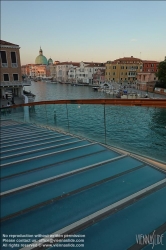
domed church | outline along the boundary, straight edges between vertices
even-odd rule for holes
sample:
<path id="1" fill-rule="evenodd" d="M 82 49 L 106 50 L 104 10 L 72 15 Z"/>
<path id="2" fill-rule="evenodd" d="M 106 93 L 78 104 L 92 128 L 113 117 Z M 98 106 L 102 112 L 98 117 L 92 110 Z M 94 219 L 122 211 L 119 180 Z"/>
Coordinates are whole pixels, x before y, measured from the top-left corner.
<path id="1" fill-rule="evenodd" d="M 50 57 L 48 60 L 48 65 L 53 65 L 53 61 Z"/>
<path id="2" fill-rule="evenodd" d="M 48 65 L 48 63 L 47 59 L 43 54 L 43 52 L 40 46 L 39 54 L 36 58 L 35 60 L 35 64 L 44 65 Z"/>

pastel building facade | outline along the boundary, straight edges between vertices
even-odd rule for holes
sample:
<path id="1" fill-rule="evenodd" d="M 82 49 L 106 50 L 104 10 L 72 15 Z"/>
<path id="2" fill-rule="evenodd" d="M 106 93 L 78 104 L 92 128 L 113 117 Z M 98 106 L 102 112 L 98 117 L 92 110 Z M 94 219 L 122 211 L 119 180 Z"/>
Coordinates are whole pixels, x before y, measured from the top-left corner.
<path id="1" fill-rule="evenodd" d="M 42 78 L 49 77 L 50 75 L 50 67 L 53 63 L 53 61 L 50 57 L 49 60 L 43 55 L 43 51 L 40 46 L 39 54 L 36 58 L 35 60 L 35 64 L 28 64 L 24 65 L 21 67 L 22 75 L 29 76 L 27 77 L 34 78 Z"/>
<path id="2" fill-rule="evenodd" d="M 19 45 L 8 42 L 1 40 L 0 41 L 0 56 L 1 72 L 0 91 L 0 95 L 1 97 L 5 97 L 6 93 L 11 93 L 11 96 L 22 96 L 23 92 L 23 87 L 25 86 L 29 86 L 31 82 L 23 81 L 22 76 L 21 68 L 20 53 L 20 49 Z"/>
<path id="3" fill-rule="evenodd" d="M 137 74 L 137 80 L 138 88 L 141 90 L 148 90 L 148 89 L 152 91 L 158 78 L 156 76 L 156 72 L 157 74 L 159 62 L 150 60 L 143 60 L 143 71 Z"/>
<path id="4" fill-rule="evenodd" d="M 105 82 L 105 69 L 98 69 L 96 73 L 93 74 L 93 84 L 99 84 Z"/>
<path id="5" fill-rule="evenodd" d="M 59 81 L 66 82 L 70 79 L 68 77 L 69 73 L 68 75 L 70 69 L 74 68 L 73 67 L 78 65 L 78 63 L 68 62 L 59 62 L 61 63 L 57 63 L 56 66 L 56 80 Z"/>
<path id="6" fill-rule="evenodd" d="M 143 70 L 143 63 L 141 59 L 130 56 L 132 57 L 126 57 L 117 59 L 113 61 L 108 61 L 106 64 L 105 77 L 106 81 L 121 83 L 125 82 L 128 83 L 136 83 L 137 79 L 137 74 Z"/>
<path id="7" fill-rule="evenodd" d="M 53 62 L 55 63 L 49 64 L 50 74 L 51 77 L 56 80 L 57 78 L 57 69 L 56 65 L 61 62 L 58 61 Z"/>
<path id="8" fill-rule="evenodd" d="M 93 84 L 93 76 L 97 71 L 98 69 L 103 70 L 105 70 L 105 64 L 103 63 L 84 62 L 83 62 L 83 61 L 79 63 L 79 66 L 75 67 L 74 67 L 69 71 L 68 76 L 69 81 L 70 79 L 75 77 L 74 81 L 77 83 L 80 83 Z"/>

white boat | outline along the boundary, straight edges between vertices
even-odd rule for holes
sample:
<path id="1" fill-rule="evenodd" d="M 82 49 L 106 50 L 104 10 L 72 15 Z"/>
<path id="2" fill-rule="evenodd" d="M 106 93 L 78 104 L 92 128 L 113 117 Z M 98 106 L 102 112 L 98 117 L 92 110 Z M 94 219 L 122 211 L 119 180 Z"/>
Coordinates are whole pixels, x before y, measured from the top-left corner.
<path id="1" fill-rule="evenodd" d="M 23 94 L 28 97 L 28 102 L 34 102 L 36 95 L 35 95 L 30 92 L 23 90 Z"/>
<path id="2" fill-rule="evenodd" d="M 125 94 L 121 95 L 121 98 L 124 99 L 135 99 L 140 98 L 140 94 L 136 93 L 128 93 L 127 95 Z"/>

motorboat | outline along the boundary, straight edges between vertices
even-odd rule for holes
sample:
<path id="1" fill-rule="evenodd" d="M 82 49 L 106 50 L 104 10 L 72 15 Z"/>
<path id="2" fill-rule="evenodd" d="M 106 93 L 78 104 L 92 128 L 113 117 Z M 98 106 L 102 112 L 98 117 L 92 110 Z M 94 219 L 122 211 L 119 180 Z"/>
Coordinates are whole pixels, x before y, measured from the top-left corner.
<path id="1" fill-rule="evenodd" d="M 34 102 L 36 95 L 33 94 L 29 91 L 30 92 L 23 90 L 23 94 L 28 97 L 28 102 Z"/>

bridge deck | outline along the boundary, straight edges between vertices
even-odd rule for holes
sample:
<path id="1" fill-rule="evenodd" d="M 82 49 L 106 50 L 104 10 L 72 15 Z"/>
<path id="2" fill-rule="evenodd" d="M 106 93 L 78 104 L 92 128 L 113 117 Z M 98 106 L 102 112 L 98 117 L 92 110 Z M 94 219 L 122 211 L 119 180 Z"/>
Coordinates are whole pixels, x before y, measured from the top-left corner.
<path id="1" fill-rule="evenodd" d="M 68 234 L 76 233 L 85 235 L 84 249 L 115 249 L 126 249 L 136 245 L 136 234 L 148 234 L 159 228 L 164 224 L 166 216 L 166 172 L 153 163 L 152 165 L 143 159 L 132 156 L 123 151 L 119 151 L 94 142 L 67 134 L 65 134 L 28 124 L 9 120 L 2 120 L 1 125 L 1 231 L 5 235 L 33 235 L 28 239 L 30 244 L 34 240 L 38 240 L 35 244 L 26 249 L 33 249 L 43 244 L 46 242 L 45 235 L 56 234 Z M 25 242 L 17 244 L 20 245 L 14 249 L 19 249 L 24 248 Z M 11 248 L 5 245 L 1 248 L 6 250 Z M 162 232 L 166 231 L 166 225 L 163 226 Z M 23 238 L 18 236 L 17 240 Z"/>

